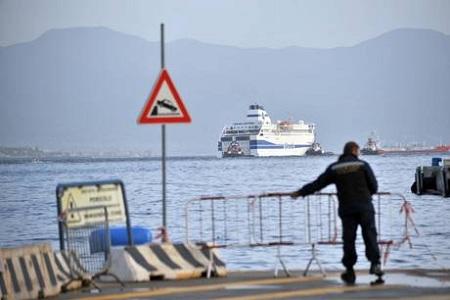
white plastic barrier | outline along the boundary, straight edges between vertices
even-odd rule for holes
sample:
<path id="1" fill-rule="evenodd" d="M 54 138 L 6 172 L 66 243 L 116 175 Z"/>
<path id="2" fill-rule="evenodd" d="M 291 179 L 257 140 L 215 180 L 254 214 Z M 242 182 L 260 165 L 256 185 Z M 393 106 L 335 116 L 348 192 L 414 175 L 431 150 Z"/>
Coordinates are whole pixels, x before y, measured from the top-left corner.
<path id="1" fill-rule="evenodd" d="M 80 288 L 81 286 L 86 285 L 92 280 L 92 275 L 85 270 L 82 267 L 77 254 L 75 252 L 61 251 L 57 251 L 59 252 L 54 252 L 53 259 L 57 269 L 57 278 L 61 285 L 61 289 L 63 292 Z"/>
<path id="2" fill-rule="evenodd" d="M 135 282 L 148 281 L 154 279 L 168 279 L 172 280 L 177 279 L 197 278 L 207 275 L 211 273 L 217 276 L 226 276 L 225 264 L 220 260 L 214 250 L 198 246 L 186 244 L 176 244 L 164 243 L 162 244 L 157 244 L 134 246 L 130 246 L 123 248 L 113 248 L 111 252 L 112 264 L 109 270 L 116 274 L 121 281 L 130 282 Z"/>
<path id="3" fill-rule="evenodd" d="M 61 283 L 58 279 L 58 272 L 54 261 L 52 247 L 48 244 L 35 245 L 11 248 L 0 249 L 0 270 L 1 274 L 0 283 L 0 287 L 2 298 L 13 299 L 35 299 L 59 294 L 61 287 Z"/>

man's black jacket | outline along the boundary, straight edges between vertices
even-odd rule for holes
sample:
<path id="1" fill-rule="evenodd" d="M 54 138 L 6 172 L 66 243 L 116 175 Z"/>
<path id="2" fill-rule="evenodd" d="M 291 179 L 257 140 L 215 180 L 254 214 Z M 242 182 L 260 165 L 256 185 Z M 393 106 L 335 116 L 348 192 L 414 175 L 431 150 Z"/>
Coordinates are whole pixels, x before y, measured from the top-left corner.
<path id="1" fill-rule="evenodd" d="M 339 214 L 340 216 L 357 212 L 369 210 L 373 211 L 372 198 L 372 194 L 376 193 L 378 187 L 376 179 L 372 170 L 368 163 L 352 155 L 346 155 L 339 158 L 337 162 L 331 164 L 327 168 L 315 181 L 305 185 L 299 190 L 295 194 L 299 196 L 304 196 L 312 194 L 333 183 L 336 185 L 339 204 Z"/>

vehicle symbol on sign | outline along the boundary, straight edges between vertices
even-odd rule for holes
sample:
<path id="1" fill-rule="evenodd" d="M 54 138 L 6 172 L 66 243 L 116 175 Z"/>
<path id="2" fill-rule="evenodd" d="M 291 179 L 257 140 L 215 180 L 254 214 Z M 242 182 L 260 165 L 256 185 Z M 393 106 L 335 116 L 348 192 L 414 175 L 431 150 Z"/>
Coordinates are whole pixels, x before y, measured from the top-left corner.
<path id="1" fill-rule="evenodd" d="M 155 116 L 160 115 L 166 115 L 177 114 L 178 108 L 175 106 L 173 104 L 169 99 L 163 99 L 161 100 L 157 100 L 156 104 L 153 108 L 151 115 Z M 160 108 L 170 110 L 170 112 L 168 113 L 163 113 L 159 110 L 162 109 Z"/>
<path id="2" fill-rule="evenodd" d="M 171 110 L 172 111 L 176 111 L 177 109 L 178 108 L 174 106 L 171 101 L 167 99 L 162 99 L 164 100 L 158 100 L 157 103 L 159 106 L 167 108 Z"/>

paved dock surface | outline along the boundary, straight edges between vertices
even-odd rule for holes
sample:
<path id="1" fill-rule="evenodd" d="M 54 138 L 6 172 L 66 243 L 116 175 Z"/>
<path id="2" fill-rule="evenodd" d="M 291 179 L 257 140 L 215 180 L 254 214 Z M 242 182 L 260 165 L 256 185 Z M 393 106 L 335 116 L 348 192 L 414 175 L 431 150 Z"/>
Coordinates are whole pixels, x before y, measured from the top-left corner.
<path id="1" fill-rule="evenodd" d="M 250 300 L 277 299 L 396 299 L 440 300 L 450 299 L 450 270 L 388 270 L 385 277 L 386 283 L 383 285 L 371 286 L 369 282 L 376 278 L 365 270 L 357 272 L 357 280 L 354 286 L 344 285 L 340 280 L 340 273 L 328 273 L 326 277 L 313 273 L 305 278 L 300 271 L 292 273 L 290 277 L 286 277 L 282 273 L 275 279 L 272 271 L 232 272 L 225 278 L 197 279 L 173 281 L 152 281 L 144 283 L 129 283 L 122 289 L 120 285 L 96 281 L 101 290 L 100 291 L 92 286 L 76 291 L 65 293 L 54 299 L 81 299 L 85 300 L 128 299 L 210 299 L 231 300 L 235 299 Z"/>

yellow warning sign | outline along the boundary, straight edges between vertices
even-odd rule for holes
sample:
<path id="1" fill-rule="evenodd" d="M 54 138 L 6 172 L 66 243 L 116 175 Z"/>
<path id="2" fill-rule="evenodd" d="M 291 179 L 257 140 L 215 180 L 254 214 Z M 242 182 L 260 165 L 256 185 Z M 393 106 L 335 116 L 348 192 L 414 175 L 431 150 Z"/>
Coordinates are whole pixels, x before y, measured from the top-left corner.
<path id="1" fill-rule="evenodd" d="M 123 195 L 121 185 L 107 183 L 109 184 L 103 184 L 67 187 L 66 187 L 62 196 L 60 199 L 61 203 L 61 209 L 65 216 L 67 226 L 71 228 L 92 224 L 101 223 L 105 221 L 105 216 L 104 209 L 97 207 L 102 206 L 107 206 L 108 218 L 109 222 L 115 222 L 126 221 L 126 216 L 125 212 Z"/>

